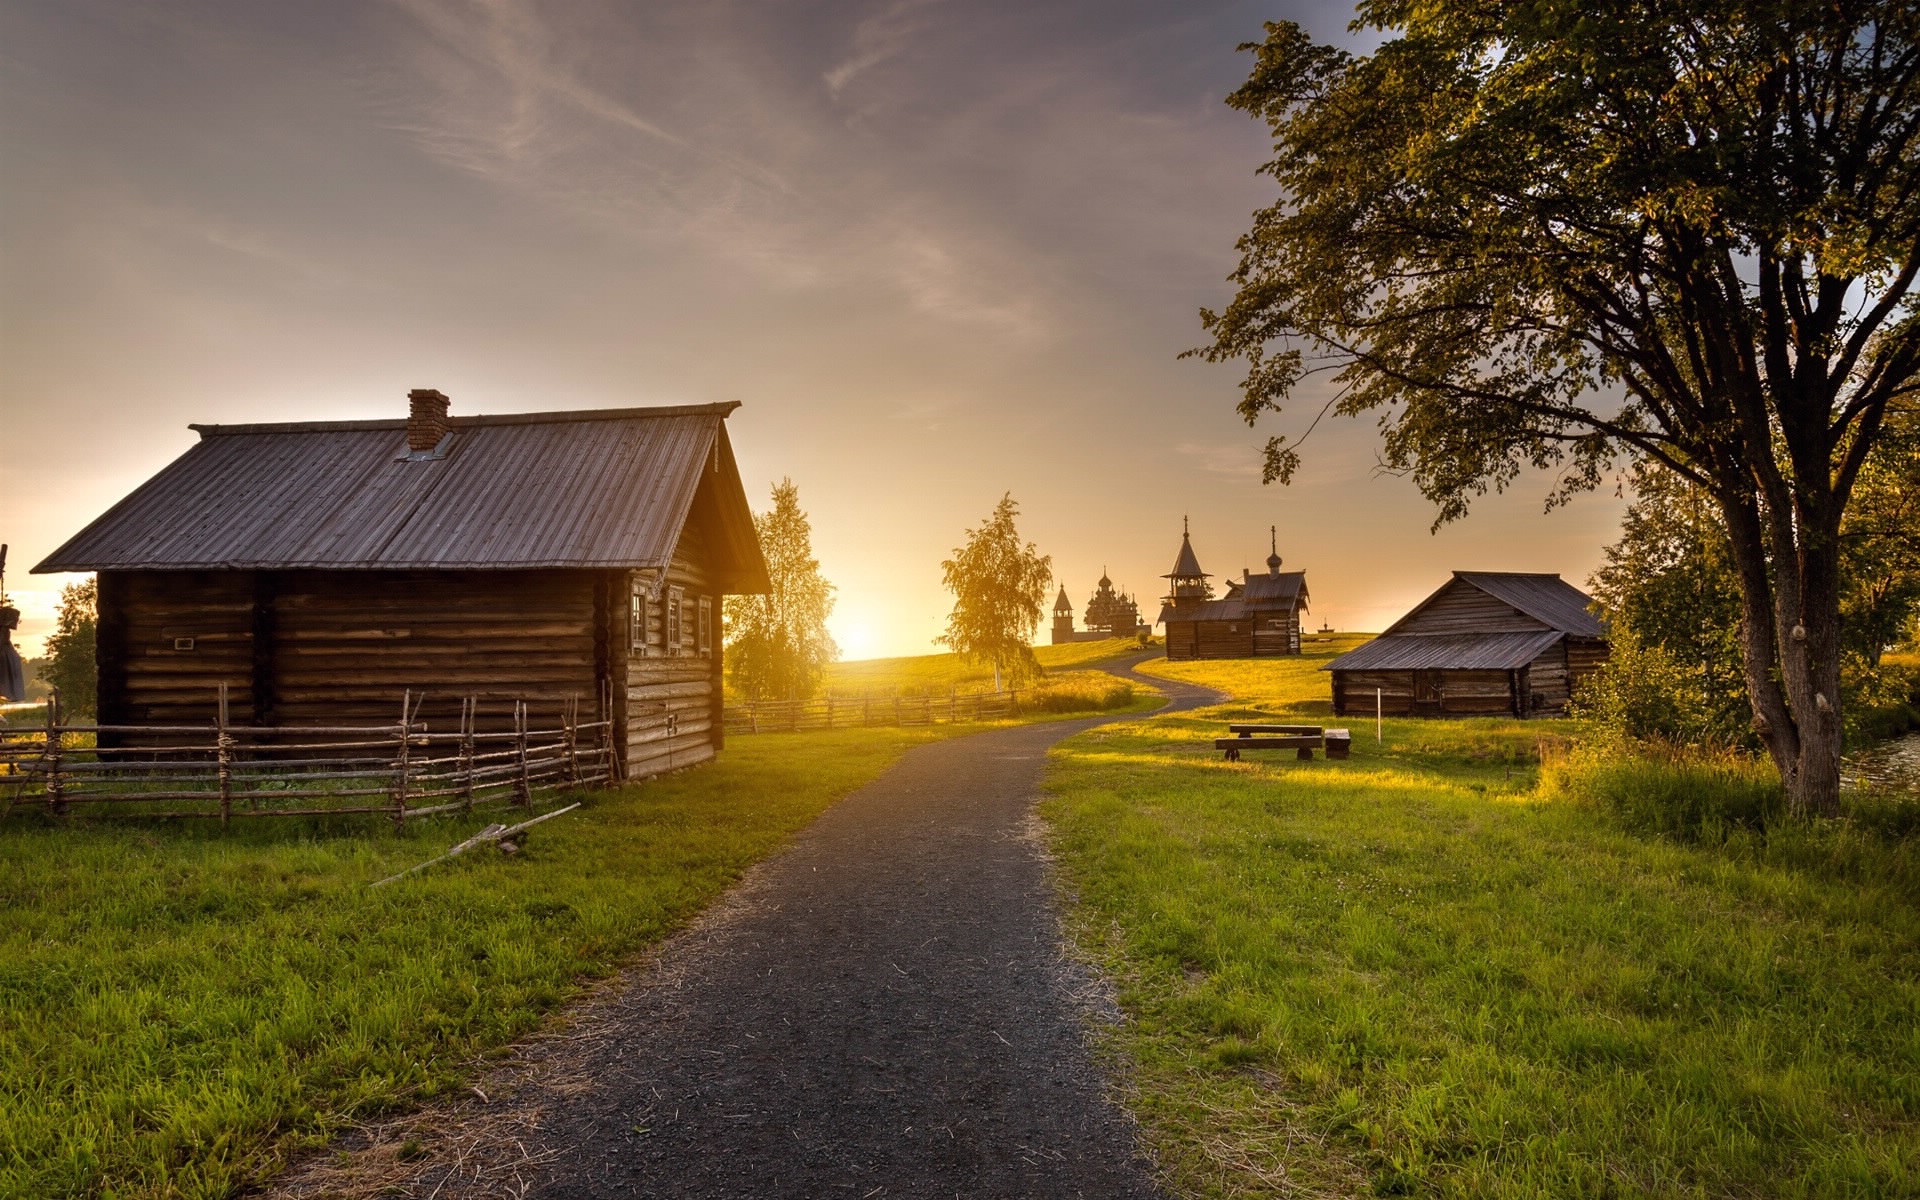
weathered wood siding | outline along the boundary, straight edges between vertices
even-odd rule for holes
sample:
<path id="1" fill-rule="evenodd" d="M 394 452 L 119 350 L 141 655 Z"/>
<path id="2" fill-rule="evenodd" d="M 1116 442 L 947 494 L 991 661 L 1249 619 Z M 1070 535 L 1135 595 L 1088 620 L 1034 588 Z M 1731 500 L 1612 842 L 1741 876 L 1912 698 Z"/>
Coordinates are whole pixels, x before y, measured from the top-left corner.
<path id="1" fill-rule="evenodd" d="M 512 701 L 528 700 L 530 722 L 552 729 L 570 701 L 584 714 L 597 713 L 599 698 L 595 628 L 597 572 L 550 570 L 463 572 L 289 572 L 272 574 L 272 691 L 262 697 L 265 723 L 298 725 L 397 722 L 402 692 L 426 693 L 421 718 L 436 728 L 457 726 L 462 697 L 476 697 L 485 726 L 510 726 Z"/>
<path id="2" fill-rule="evenodd" d="M 525 700 L 534 728 L 558 728 L 571 702 L 584 721 L 599 718 L 603 682 L 612 696 L 626 774 L 638 779 L 710 760 L 722 745 L 722 603 L 709 568 L 702 523 L 689 520 L 666 576 L 657 581 L 627 572 L 572 570 L 467 571 L 107 572 L 101 573 L 101 715 L 110 724 L 208 724 L 215 719 L 219 684 L 227 684 L 230 721 L 262 725 L 372 725 L 398 722 L 403 693 L 424 697 L 418 716 L 436 730 L 457 728 L 463 699 L 475 698 L 482 729 L 511 729 L 514 701 Z M 680 607 L 677 623 L 668 614 L 677 589 Z M 635 580 L 647 585 L 635 609 Z"/>
<path id="3" fill-rule="evenodd" d="M 99 579 L 99 622 L 96 633 L 99 668 L 99 713 L 102 724 L 210 724 L 215 718 L 219 685 L 227 684 L 231 719 L 251 722 L 254 718 L 254 582 L 250 573 L 181 571 L 177 572 L 101 572 Z"/>
<path id="4" fill-rule="evenodd" d="M 1527 699 L 1526 710 L 1528 715 L 1560 716 L 1565 714 L 1570 696 L 1567 664 L 1566 643 L 1564 639 L 1545 650 L 1524 669 Z"/>
<path id="5" fill-rule="evenodd" d="M 1265 612 L 1256 615 L 1253 638 L 1253 654 L 1257 657 L 1298 655 L 1301 651 L 1301 635 L 1298 608 L 1283 615 Z"/>
<path id="6" fill-rule="evenodd" d="M 1501 670 L 1433 670 L 1425 671 L 1332 671 L 1334 712 L 1342 716 L 1363 716 L 1375 713 L 1375 688 L 1380 690 L 1380 707 L 1386 716 L 1492 716 L 1516 714 L 1515 689 L 1517 673 Z"/>
<path id="7" fill-rule="evenodd" d="M 1193 622 L 1168 620 L 1167 625 L 1167 657 L 1171 660 L 1247 658 L 1255 655 L 1255 642 L 1252 621 L 1201 621 Z"/>
<path id="8" fill-rule="evenodd" d="M 1567 660 L 1570 688 L 1575 691 L 1596 671 L 1606 664 L 1609 656 L 1609 644 L 1603 640 L 1570 637 L 1564 643 Z"/>
<path id="9" fill-rule="evenodd" d="M 722 707 L 722 597 L 716 593 L 706 564 L 707 537 L 697 520 L 688 522 L 665 580 L 649 588 L 642 579 L 640 637 L 629 640 L 624 665 L 624 682 L 627 773 L 630 778 L 642 778 L 712 760 L 723 743 Z M 676 637 L 668 636 L 674 589 L 679 591 L 680 615 Z M 702 600 L 709 615 L 705 650 L 700 635 Z"/>
<path id="10" fill-rule="evenodd" d="M 1396 633 L 1487 633 L 1536 631 L 1550 628 L 1547 624 L 1523 613 L 1465 581 L 1455 579 L 1427 604 L 1394 628 Z"/>

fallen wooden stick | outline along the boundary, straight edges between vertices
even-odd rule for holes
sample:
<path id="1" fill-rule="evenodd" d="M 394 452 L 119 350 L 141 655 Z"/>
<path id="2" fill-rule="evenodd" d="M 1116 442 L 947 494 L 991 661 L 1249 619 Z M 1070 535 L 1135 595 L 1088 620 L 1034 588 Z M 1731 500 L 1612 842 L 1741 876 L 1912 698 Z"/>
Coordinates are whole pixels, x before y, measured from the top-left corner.
<path id="1" fill-rule="evenodd" d="M 368 887 L 380 887 L 424 870 L 431 866 L 458 856 L 478 846 L 499 842 L 550 819 L 563 815 L 581 806 L 578 802 L 510 827 L 492 825 L 440 855 L 392 876 L 371 883 Z"/>

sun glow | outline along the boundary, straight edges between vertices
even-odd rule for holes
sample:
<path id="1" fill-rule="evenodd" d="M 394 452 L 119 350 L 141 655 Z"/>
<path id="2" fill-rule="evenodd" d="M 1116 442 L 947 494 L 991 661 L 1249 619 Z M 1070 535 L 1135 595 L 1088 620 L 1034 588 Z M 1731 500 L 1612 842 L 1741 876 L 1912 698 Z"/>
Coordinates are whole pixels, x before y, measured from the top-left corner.
<path id="1" fill-rule="evenodd" d="M 874 626 L 861 615 L 849 612 L 836 614 L 828 619 L 828 630 L 839 648 L 841 661 L 849 661 L 867 659 L 881 656 L 883 652 L 882 639 Z"/>

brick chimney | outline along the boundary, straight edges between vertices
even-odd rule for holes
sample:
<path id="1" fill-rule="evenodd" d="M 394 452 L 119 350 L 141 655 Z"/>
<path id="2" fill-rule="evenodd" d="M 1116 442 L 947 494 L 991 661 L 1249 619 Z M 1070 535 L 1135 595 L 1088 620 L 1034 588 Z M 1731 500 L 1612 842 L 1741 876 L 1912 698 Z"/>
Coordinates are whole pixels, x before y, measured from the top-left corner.
<path id="1" fill-rule="evenodd" d="M 449 397 L 435 389 L 415 389 L 409 392 L 410 408 L 407 430 L 409 452 L 426 453 L 435 449 L 448 431 Z"/>

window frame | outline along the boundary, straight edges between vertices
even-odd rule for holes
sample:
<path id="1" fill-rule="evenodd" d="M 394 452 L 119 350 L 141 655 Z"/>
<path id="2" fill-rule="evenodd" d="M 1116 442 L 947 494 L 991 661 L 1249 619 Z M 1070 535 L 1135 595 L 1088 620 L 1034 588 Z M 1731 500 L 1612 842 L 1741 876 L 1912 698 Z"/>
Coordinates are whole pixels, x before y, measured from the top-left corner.
<path id="1" fill-rule="evenodd" d="M 630 577 L 628 623 L 628 649 L 631 656 L 644 657 L 649 653 L 648 627 L 649 623 L 648 607 L 651 600 L 651 590 L 646 581 L 637 575 Z"/>
<path id="2" fill-rule="evenodd" d="M 713 628 L 714 611 L 712 598 L 703 594 L 698 599 L 696 634 L 696 652 L 701 657 L 712 657 L 714 647 Z"/>
<path id="3" fill-rule="evenodd" d="M 684 589 L 679 587 L 669 587 L 666 604 L 664 636 L 667 657 L 678 657 L 683 655 L 684 623 L 683 611 L 684 599 Z"/>

